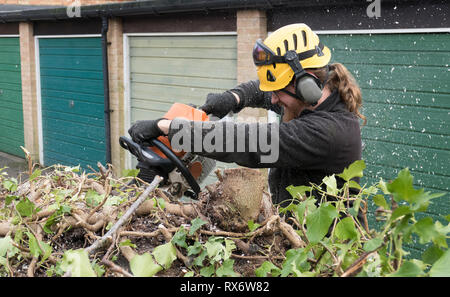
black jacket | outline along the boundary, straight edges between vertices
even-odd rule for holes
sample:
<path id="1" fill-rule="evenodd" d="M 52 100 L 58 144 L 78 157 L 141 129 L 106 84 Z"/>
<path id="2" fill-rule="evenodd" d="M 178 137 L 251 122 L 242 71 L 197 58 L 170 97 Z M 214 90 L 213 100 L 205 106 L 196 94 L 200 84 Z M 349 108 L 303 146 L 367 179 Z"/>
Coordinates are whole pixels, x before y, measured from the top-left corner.
<path id="1" fill-rule="evenodd" d="M 206 124 L 198 122 L 192 122 L 178 118 L 173 120 L 168 135 L 172 145 L 176 148 L 172 142 L 174 135 L 184 129 L 185 133 L 190 133 L 192 139 L 200 135 L 204 137 L 209 133 L 214 133 L 220 130 L 223 138 L 219 140 L 224 144 L 222 151 L 209 152 L 202 150 L 195 149 L 193 142 L 191 144 L 191 151 L 224 162 L 234 162 L 245 167 L 258 168 L 270 168 L 269 177 L 269 186 L 274 204 L 292 198 L 286 188 L 291 185 L 297 186 L 301 185 L 320 184 L 325 176 L 340 173 L 353 162 L 361 159 L 361 141 L 359 120 L 355 114 L 348 111 L 345 104 L 341 99 L 337 91 L 333 91 L 331 95 L 313 111 L 305 110 L 296 118 L 288 122 L 279 124 L 263 123 L 232 123 L 220 121 Z M 270 103 L 271 93 L 259 91 L 257 81 L 251 81 L 244 84 L 245 94 L 240 93 L 241 103 L 237 111 L 245 107 L 261 107 L 272 110 L 280 114 L 283 112 L 281 108 Z M 258 135 L 266 132 L 270 144 L 273 136 L 279 134 L 279 150 L 278 159 L 271 163 L 261 163 L 261 157 L 269 154 L 260 149 L 259 138 L 250 138 L 250 131 L 258 131 Z M 237 153 L 237 133 L 239 129 L 245 129 L 244 138 L 246 151 Z M 231 141 L 234 142 L 234 152 L 227 152 L 224 146 Z M 249 149 L 250 143 L 257 151 Z M 338 184 L 343 182 L 338 179 Z M 197 128 L 197 134 L 193 133 Z"/>

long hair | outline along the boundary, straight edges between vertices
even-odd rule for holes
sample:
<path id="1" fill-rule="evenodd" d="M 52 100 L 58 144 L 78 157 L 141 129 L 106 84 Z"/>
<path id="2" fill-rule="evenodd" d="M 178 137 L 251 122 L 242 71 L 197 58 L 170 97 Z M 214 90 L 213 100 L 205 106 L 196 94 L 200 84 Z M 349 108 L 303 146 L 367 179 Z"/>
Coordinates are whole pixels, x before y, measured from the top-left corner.
<path id="1" fill-rule="evenodd" d="M 362 97 L 361 90 L 355 79 L 345 66 L 340 63 L 334 63 L 328 66 L 330 71 L 327 75 L 327 67 L 316 69 L 308 69 L 314 74 L 322 81 L 326 80 L 326 86 L 331 90 L 337 89 L 339 93 L 341 98 L 345 103 L 349 111 L 354 113 L 363 120 L 363 126 L 367 123 L 366 117 L 359 111 L 362 106 Z"/>

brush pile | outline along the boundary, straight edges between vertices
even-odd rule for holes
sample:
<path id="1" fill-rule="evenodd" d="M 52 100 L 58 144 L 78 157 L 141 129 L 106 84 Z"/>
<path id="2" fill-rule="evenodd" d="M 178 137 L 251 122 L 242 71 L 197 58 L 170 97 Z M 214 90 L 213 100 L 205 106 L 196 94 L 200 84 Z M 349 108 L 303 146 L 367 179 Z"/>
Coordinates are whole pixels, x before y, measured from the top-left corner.
<path id="1" fill-rule="evenodd" d="M 286 250 L 304 246 L 304 242 L 291 226 L 280 217 L 271 202 L 270 195 L 264 191 L 264 179 L 258 170 L 240 168 L 216 172 L 219 181 L 206 187 L 197 200 L 186 203 L 170 200 L 158 186 L 161 180 L 158 176 L 150 185 L 141 180 L 137 183 L 130 183 L 135 177 L 115 177 L 111 165 L 106 168 L 101 165 L 90 173 L 80 172 L 79 167 L 56 165 L 43 169 L 37 167 L 28 156 L 29 167 L 27 180 L 11 177 L 0 170 L 0 276 L 9 276 L 191 276 L 255 276 L 255 270 L 266 260 L 275 263 L 282 263 Z"/>

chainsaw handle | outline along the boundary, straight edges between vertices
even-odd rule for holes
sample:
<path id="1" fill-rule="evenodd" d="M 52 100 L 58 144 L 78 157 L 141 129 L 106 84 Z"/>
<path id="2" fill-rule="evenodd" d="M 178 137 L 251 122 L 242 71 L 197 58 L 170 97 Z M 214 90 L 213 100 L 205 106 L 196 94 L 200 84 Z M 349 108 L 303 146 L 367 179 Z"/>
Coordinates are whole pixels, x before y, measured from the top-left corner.
<path id="1" fill-rule="evenodd" d="M 194 198 L 197 198 L 197 196 L 200 191 L 200 187 L 190 172 L 182 162 L 165 144 L 160 141 L 156 139 L 151 139 L 150 142 L 160 150 L 167 158 L 171 160 L 174 165 L 178 168 L 189 184 L 194 192 L 196 197 Z"/>

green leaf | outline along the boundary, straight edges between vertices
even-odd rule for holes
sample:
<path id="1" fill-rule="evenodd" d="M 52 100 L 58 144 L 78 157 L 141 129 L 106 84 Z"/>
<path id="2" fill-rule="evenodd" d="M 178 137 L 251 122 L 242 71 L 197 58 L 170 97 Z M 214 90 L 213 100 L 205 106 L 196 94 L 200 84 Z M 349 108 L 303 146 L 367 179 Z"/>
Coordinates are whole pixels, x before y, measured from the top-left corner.
<path id="1" fill-rule="evenodd" d="M 206 247 L 207 254 L 211 261 L 214 262 L 218 261 L 222 259 L 222 254 L 224 250 L 222 243 L 214 240 L 215 239 L 211 240 L 213 237 L 209 237 L 211 238 L 205 243 L 205 249 Z"/>
<path id="2" fill-rule="evenodd" d="M 79 249 L 77 250 L 69 250 L 64 253 L 62 261 L 60 267 L 64 272 L 70 271 L 71 277 L 95 277 L 96 275 L 90 263 L 88 253 L 83 249 Z"/>
<path id="3" fill-rule="evenodd" d="M 193 264 L 197 266 L 203 266 L 203 262 L 207 255 L 207 251 L 206 250 L 202 250 L 202 251 L 199 256 L 197 256 L 194 260 Z"/>
<path id="4" fill-rule="evenodd" d="M 130 268 L 134 276 L 139 277 L 150 277 L 154 275 L 158 272 L 162 270 L 163 268 L 154 261 L 152 256 L 150 253 L 146 252 L 145 254 L 139 255 L 134 256 L 130 261 Z"/>
<path id="5" fill-rule="evenodd" d="M 214 274 L 215 270 L 215 269 L 214 265 L 211 265 L 203 267 L 200 271 L 200 275 L 201 275 L 205 277 L 210 277 Z"/>
<path id="6" fill-rule="evenodd" d="M 331 194 L 332 195 L 337 195 L 338 193 L 337 184 L 336 179 L 334 173 L 333 175 L 324 177 L 323 180 L 327 187 L 327 193 Z"/>
<path id="7" fill-rule="evenodd" d="M 357 239 L 359 235 L 359 234 L 356 229 L 355 225 L 351 217 L 346 217 L 339 222 L 337 223 L 335 231 L 337 238 L 344 240 L 351 239 L 349 240 Z"/>
<path id="8" fill-rule="evenodd" d="M 137 174 L 138 176 L 140 170 L 138 169 L 126 169 L 122 171 L 122 176 L 125 177 L 137 177 Z"/>
<path id="9" fill-rule="evenodd" d="M 40 169 L 35 169 L 37 170 L 33 171 L 34 172 L 30 175 L 29 180 L 32 181 L 41 175 L 41 173 L 42 173 Z"/>
<path id="10" fill-rule="evenodd" d="M 27 198 L 26 197 L 22 200 L 18 202 L 16 206 L 16 210 L 18 211 L 21 216 L 28 217 L 32 216 L 33 213 L 35 209 L 35 205 Z"/>
<path id="11" fill-rule="evenodd" d="M 234 260 L 232 259 L 228 259 L 223 262 L 223 263 L 216 271 L 216 275 L 219 277 L 231 277 L 238 276 L 238 274 L 233 270 Z"/>
<path id="12" fill-rule="evenodd" d="M 130 239 L 126 239 L 126 240 L 121 241 L 119 245 L 120 247 L 125 246 L 129 246 L 134 248 L 138 247 L 136 245 L 132 243 Z"/>
<path id="13" fill-rule="evenodd" d="M 373 251 L 380 247 L 383 243 L 383 239 L 379 238 L 373 238 L 365 243 L 363 249 L 365 250 L 363 251 L 369 252 Z"/>
<path id="14" fill-rule="evenodd" d="M 193 271 L 189 271 L 182 276 L 184 277 L 193 277 L 194 276 L 194 272 Z"/>
<path id="15" fill-rule="evenodd" d="M 305 195 L 306 197 L 306 192 L 311 192 L 312 188 L 313 187 L 303 186 L 295 186 L 291 185 L 285 188 L 290 193 L 292 197 L 302 200 Z"/>
<path id="16" fill-rule="evenodd" d="M 4 257 L 8 256 L 10 258 L 17 254 L 19 251 L 12 243 L 12 239 L 9 235 L 2 238 L 0 238 L 0 257 Z"/>
<path id="17" fill-rule="evenodd" d="M 152 253 L 154 257 L 157 262 L 158 263 L 166 269 L 168 269 L 171 265 L 173 261 L 177 258 L 176 254 L 176 250 L 172 243 L 168 241 L 168 243 L 161 245 L 157 246 Z"/>
<path id="18" fill-rule="evenodd" d="M 281 277 L 285 277 L 289 275 L 298 276 L 302 276 L 302 274 L 310 269 L 310 265 L 307 261 L 308 255 L 304 248 L 300 248 L 298 249 L 291 249 L 286 252 L 286 258 L 283 263 L 283 266 L 281 272 Z"/>
<path id="19" fill-rule="evenodd" d="M 188 247 L 187 249 L 188 253 L 187 256 L 190 256 L 198 254 L 203 250 L 202 248 L 202 244 L 200 242 L 196 241 L 195 240 L 194 245 Z"/>
<path id="20" fill-rule="evenodd" d="M 447 249 L 443 255 L 434 263 L 429 272 L 431 277 L 449 277 L 450 275 L 450 249 Z"/>
<path id="21" fill-rule="evenodd" d="M 433 223 L 433 219 L 430 217 L 426 217 L 414 224 L 414 231 L 419 235 L 420 239 L 420 243 L 423 244 L 433 241 L 437 246 L 446 247 L 447 247 L 446 238 L 445 234 L 441 234 L 437 229 L 435 224 Z"/>
<path id="22" fill-rule="evenodd" d="M 187 244 L 186 243 L 186 235 L 187 235 L 186 231 L 182 225 L 179 230 L 176 232 L 172 238 L 171 242 L 172 242 L 177 245 L 184 248 L 188 248 Z"/>
<path id="23" fill-rule="evenodd" d="M 86 192 L 85 199 L 87 203 L 90 207 L 94 207 L 100 204 L 102 201 L 104 197 L 94 190 L 91 190 L 91 189 Z"/>
<path id="24" fill-rule="evenodd" d="M 259 268 L 255 269 L 255 275 L 258 277 L 265 277 L 269 274 L 272 276 L 278 276 L 281 272 L 281 270 L 271 262 L 269 261 L 265 261 Z"/>
<path id="25" fill-rule="evenodd" d="M 427 248 L 428 249 L 424 251 L 422 255 L 422 261 L 426 263 L 431 265 L 435 263 L 444 253 L 445 252 L 435 245 L 431 245 L 431 246 Z"/>
<path id="26" fill-rule="evenodd" d="M 391 209 L 390 208 L 383 195 L 380 194 L 373 197 L 373 200 L 375 204 L 376 205 L 383 208 L 383 209 L 387 210 Z"/>
<path id="27" fill-rule="evenodd" d="M 29 246 L 30 252 L 33 257 L 38 257 L 41 253 L 41 251 L 38 244 L 37 240 L 33 234 L 29 232 L 26 232 L 27 235 L 29 239 Z"/>
<path id="28" fill-rule="evenodd" d="M 256 223 L 252 220 L 250 220 L 247 222 L 250 232 L 252 232 L 261 226 L 260 224 Z"/>
<path id="29" fill-rule="evenodd" d="M 7 205 L 11 204 L 12 201 L 19 199 L 19 197 L 14 195 L 7 195 L 5 199 L 5 206 L 9 206 Z"/>
<path id="30" fill-rule="evenodd" d="M 307 237 L 311 243 L 318 243 L 327 233 L 331 224 L 332 224 L 334 218 L 338 218 L 338 212 L 334 206 L 330 204 L 326 203 L 323 204 L 310 214 L 306 217 L 307 233 Z"/>
<path id="31" fill-rule="evenodd" d="M 395 209 L 391 216 L 390 220 L 393 221 L 398 218 L 411 213 L 412 212 L 409 206 L 407 205 L 403 205 Z"/>
<path id="32" fill-rule="evenodd" d="M 450 214 L 448 215 L 447 215 L 444 217 L 446 220 L 450 222 Z"/>
<path id="33" fill-rule="evenodd" d="M 356 177 L 361 177 L 363 176 L 363 172 L 366 167 L 365 162 L 362 160 L 358 160 L 354 162 L 353 162 L 349 167 L 344 169 L 344 171 L 340 174 L 336 175 L 340 177 L 346 181 L 350 181 L 352 179 Z"/>
<path id="34" fill-rule="evenodd" d="M 393 273 L 388 275 L 388 276 L 395 277 L 416 277 L 424 274 L 422 268 L 417 265 L 414 261 L 407 261 L 402 264 L 402 265 L 399 269 L 399 270 Z"/>
<path id="35" fill-rule="evenodd" d="M 189 231 L 189 235 L 191 235 L 191 236 L 202 226 L 207 223 L 198 217 L 191 221 L 191 226 Z"/>
<path id="36" fill-rule="evenodd" d="M 315 206 L 316 199 L 312 198 L 308 198 L 308 199 L 299 203 L 298 204 L 295 208 L 294 210 L 297 215 L 298 219 L 298 220 L 302 225 L 303 223 L 305 214 L 307 216 L 311 213 L 315 211 L 317 208 L 316 204 Z"/>
<path id="37" fill-rule="evenodd" d="M 7 190 L 11 192 L 15 192 L 17 189 L 17 179 L 15 178 L 11 178 L 3 181 L 3 187 Z"/>

